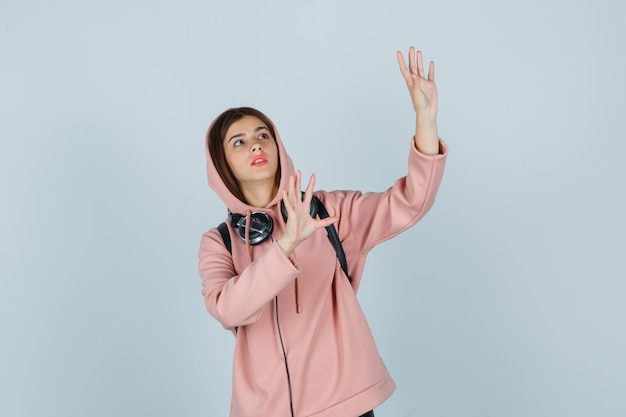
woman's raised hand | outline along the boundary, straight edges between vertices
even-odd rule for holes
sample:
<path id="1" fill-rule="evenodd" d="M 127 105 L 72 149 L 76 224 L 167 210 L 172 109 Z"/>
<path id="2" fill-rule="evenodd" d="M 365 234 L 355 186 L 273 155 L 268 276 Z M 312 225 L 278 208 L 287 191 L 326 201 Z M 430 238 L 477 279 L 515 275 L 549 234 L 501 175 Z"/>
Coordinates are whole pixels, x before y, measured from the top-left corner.
<path id="1" fill-rule="evenodd" d="M 421 51 L 415 51 L 414 47 L 410 47 L 408 57 L 408 69 L 405 62 L 404 57 L 400 51 L 397 52 L 397 57 L 401 72 L 405 80 L 410 93 L 414 108 L 418 117 L 424 117 L 433 120 L 436 118 L 437 110 L 437 90 L 434 79 L 435 71 L 435 65 L 433 61 L 430 61 L 427 77 L 423 65 L 422 55 Z"/>
<path id="2" fill-rule="evenodd" d="M 283 201 L 288 215 L 284 234 L 276 241 L 287 256 L 290 256 L 294 249 L 303 241 L 307 239 L 317 230 L 328 226 L 337 221 L 338 217 L 330 217 L 323 219 L 318 219 L 311 217 L 310 212 L 311 203 L 315 181 L 315 174 L 311 175 L 310 180 L 303 197 L 301 190 L 301 172 L 297 171 L 295 178 L 292 175 L 289 180 L 288 192 L 283 191 Z"/>
<path id="3" fill-rule="evenodd" d="M 397 52 L 397 58 L 401 72 L 406 82 L 416 114 L 416 127 L 414 140 L 416 148 L 423 153 L 430 155 L 435 155 L 439 153 L 439 142 L 436 119 L 438 108 L 438 99 L 437 88 L 434 81 L 435 65 L 432 60 L 429 65 L 428 74 L 426 75 L 424 70 L 421 51 L 417 51 L 412 47 L 410 47 L 408 57 L 408 68 L 405 62 L 404 57 L 400 51 Z"/>

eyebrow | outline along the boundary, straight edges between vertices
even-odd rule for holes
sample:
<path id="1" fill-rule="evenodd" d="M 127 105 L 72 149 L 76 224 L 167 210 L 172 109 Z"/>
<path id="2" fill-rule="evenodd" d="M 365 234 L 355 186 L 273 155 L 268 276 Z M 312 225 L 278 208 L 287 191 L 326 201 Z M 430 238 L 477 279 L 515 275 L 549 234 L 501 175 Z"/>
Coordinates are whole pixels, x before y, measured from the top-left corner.
<path id="1" fill-rule="evenodd" d="M 245 136 L 245 133 L 239 133 L 234 135 L 228 139 L 228 143 L 230 143 L 231 140 L 238 137 L 242 137 Z M 256 133 L 262 130 L 270 130 L 265 126 L 260 126 L 254 129 L 254 133 Z"/>

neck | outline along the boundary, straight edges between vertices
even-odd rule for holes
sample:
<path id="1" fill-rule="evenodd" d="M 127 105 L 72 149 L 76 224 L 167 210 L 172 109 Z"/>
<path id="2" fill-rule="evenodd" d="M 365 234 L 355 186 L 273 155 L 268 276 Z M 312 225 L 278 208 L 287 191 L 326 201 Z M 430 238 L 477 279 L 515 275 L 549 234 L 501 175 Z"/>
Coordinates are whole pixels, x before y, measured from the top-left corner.
<path id="1" fill-rule="evenodd" d="M 255 184 L 253 186 L 241 184 L 242 192 L 248 204 L 254 207 L 262 208 L 267 206 L 274 198 L 278 190 L 273 181 L 271 183 L 265 184 Z"/>

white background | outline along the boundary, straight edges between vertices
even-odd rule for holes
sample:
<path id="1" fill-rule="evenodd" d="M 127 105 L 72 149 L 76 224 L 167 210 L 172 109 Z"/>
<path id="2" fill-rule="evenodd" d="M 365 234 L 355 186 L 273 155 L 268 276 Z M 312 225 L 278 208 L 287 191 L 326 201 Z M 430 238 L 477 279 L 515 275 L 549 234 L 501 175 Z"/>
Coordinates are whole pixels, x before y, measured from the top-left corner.
<path id="1" fill-rule="evenodd" d="M 442 416 L 495 417 L 626 416 L 625 163 L 625 76 L 623 4 L 617 0 L 541 1 L 326 1 L 301 3 L 288 1 L 1 1 L 0 6 L 0 415 L 24 417 L 135 416 L 166 417 L 227 416 L 233 339 L 204 309 L 196 263 L 200 234 L 225 219 L 225 207 L 206 185 L 204 135 L 211 120 L 228 106 L 254 105 L 273 118 L 298 169 L 318 175 L 318 188 L 381 191 L 404 173 L 414 122 L 410 100 L 394 54 L 413 44 L 436 62 L 440 99 L 439 132 L 450 147 L 447 170 L 434 208 L 416 227 L 372 251 L 359 295 L 382 354 L 399 388 L 377 412 L 377 417 Z"/>

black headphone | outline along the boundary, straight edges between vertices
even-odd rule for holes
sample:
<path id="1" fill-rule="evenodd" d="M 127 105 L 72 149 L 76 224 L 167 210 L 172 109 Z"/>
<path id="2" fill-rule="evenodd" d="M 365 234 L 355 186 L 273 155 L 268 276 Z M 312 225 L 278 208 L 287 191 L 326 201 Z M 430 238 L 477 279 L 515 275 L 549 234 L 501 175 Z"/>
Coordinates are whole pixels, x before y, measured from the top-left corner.
<path id="1" fill-rule="evenodd" d="M 261 211 L 250 213 L 249 241 L 250 245 L 256 245 L 262 243 L 272 234 L 274 223 L 272 217 L 266 213 Z M 246 216 L 241 214 L 233 213 L 229 211 L 228 218 L 233 226 L 238 229 L 238 234 L 242 241 L 246 242 Z M 318 209 L 317 202 L 317 198 L 311 199 L 310 212 L 311 217 L 316 217 Z M 281 215 L 286 223 L 288 216 L 287 211 L 283 201 L 281 201 Z M 302 192 L 302 198 L 304 201 L 304 192 Z"/>

